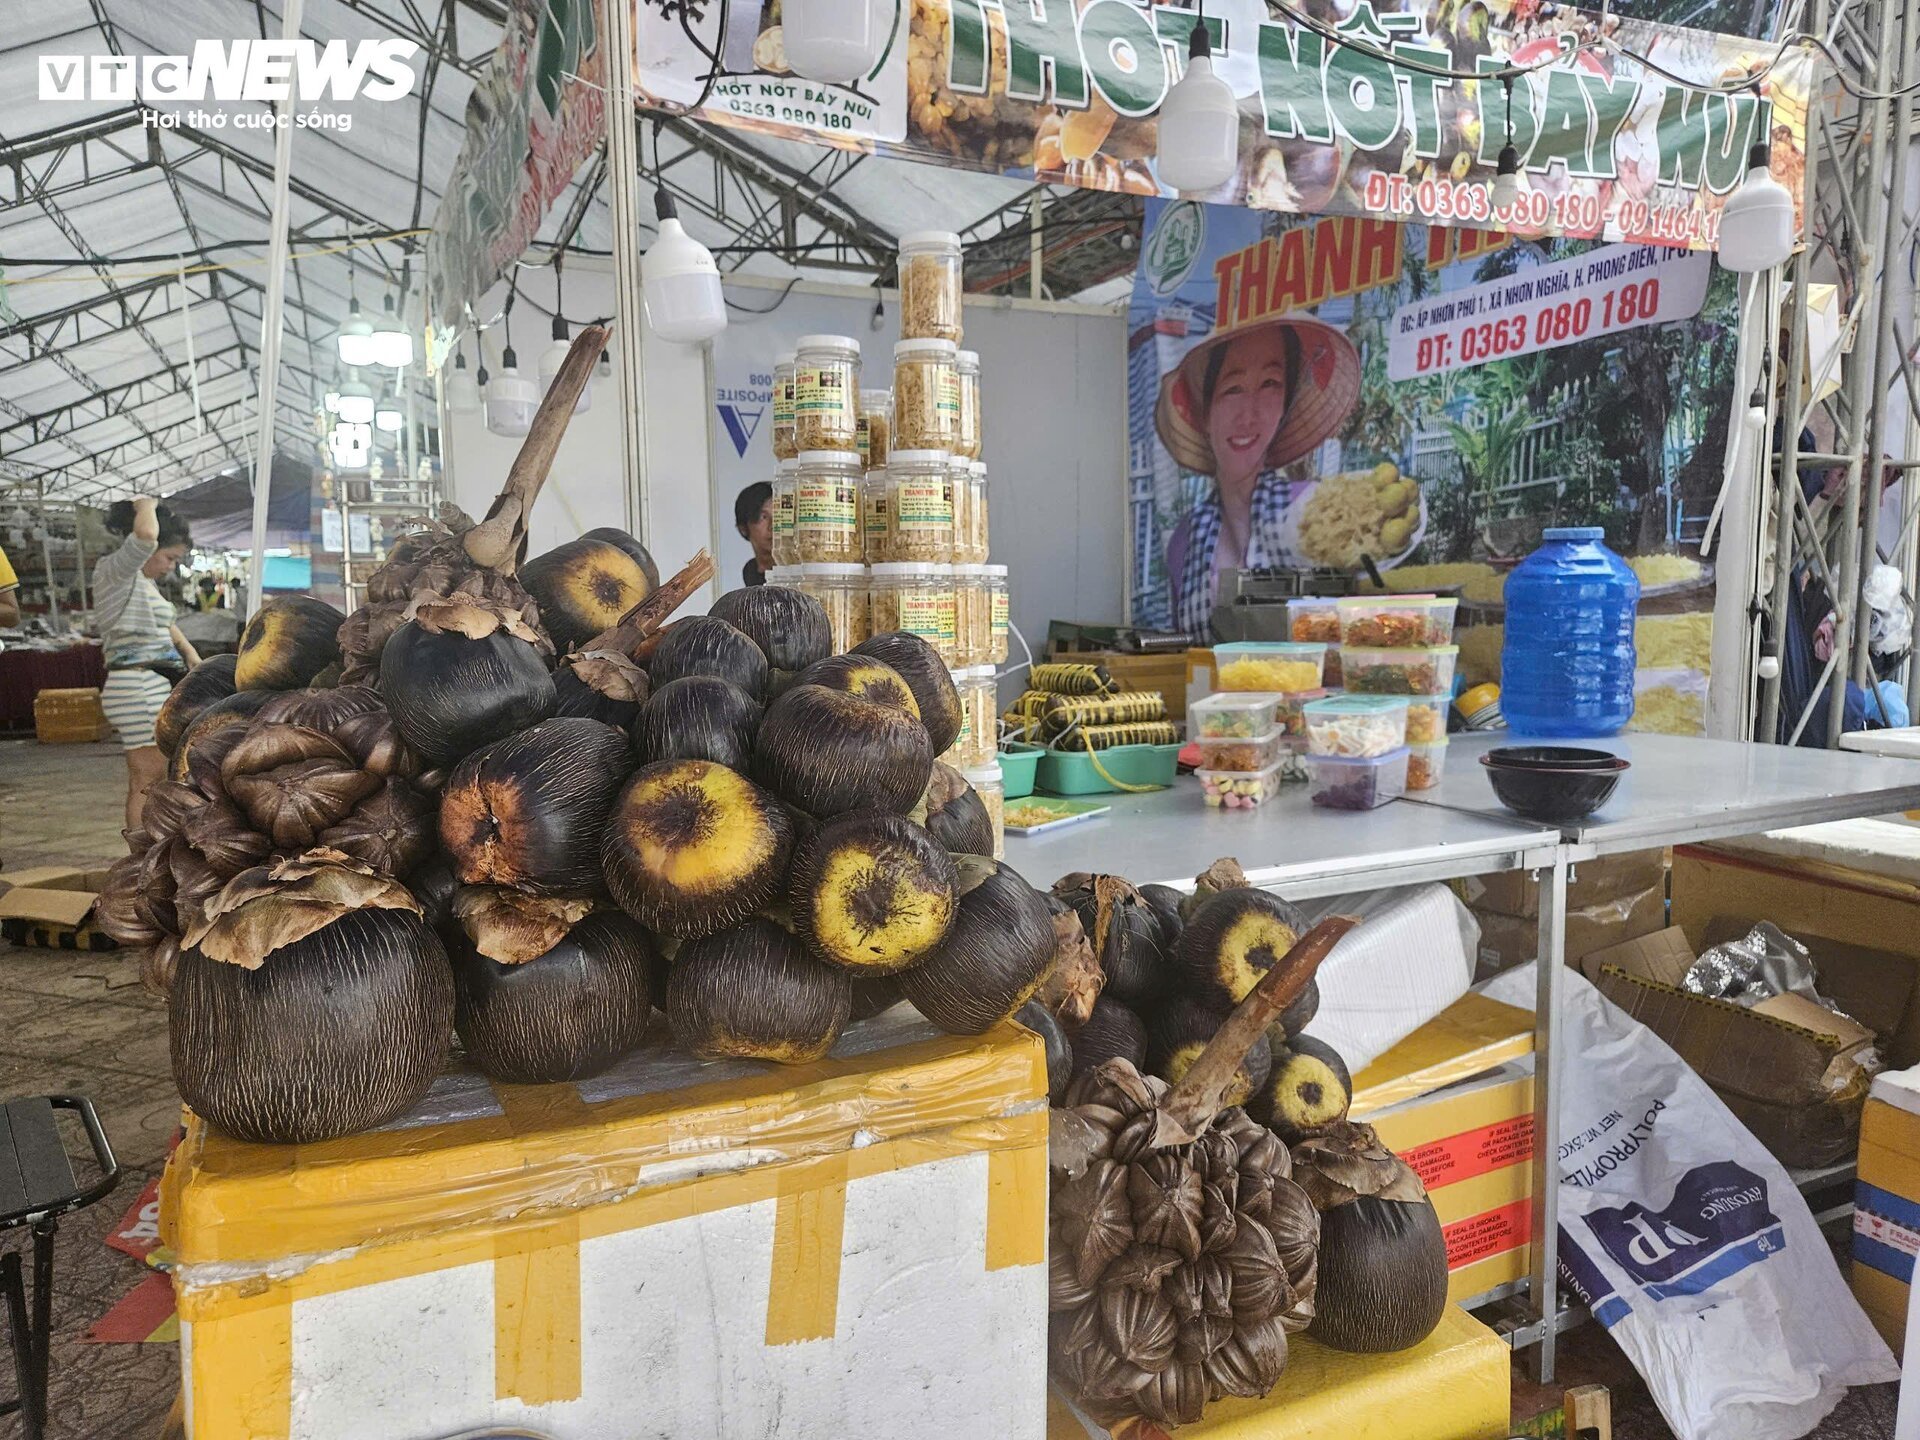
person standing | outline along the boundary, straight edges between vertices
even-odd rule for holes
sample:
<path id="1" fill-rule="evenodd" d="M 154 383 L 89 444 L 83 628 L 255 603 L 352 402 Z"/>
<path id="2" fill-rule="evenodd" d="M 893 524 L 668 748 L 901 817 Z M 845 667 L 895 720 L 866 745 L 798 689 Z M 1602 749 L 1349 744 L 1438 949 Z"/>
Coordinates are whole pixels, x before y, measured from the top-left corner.
<path id="1" fill-rule="evenodd" d="M 127 828 L 138 829 L 148 787 L 164 776 L 165 760 L 155 741 L 155 721 L 174 684 L 200 658 L 175 624 L 175 611 L 154 583 L 184 560 L 192 544 L 187 526 L 152 497 L 116 502 L 107 513 L 108 533 L 124 537 L 119 547 L 98 560 L 93 573 L 94 615 L 109 672 L 102 694 L 103 710 L 120 737 L 128 767 Z"/>
<path id="2" fill-rule="evenodd" d="M 752 546 L 753 554 L 743 567 L 743 585 L 750 587 L 765 584 L 765 570 L 771 566 L 772 485 L 762 480 L 746 486 L 736 496 L 734 511 L 737 533 Z"/>

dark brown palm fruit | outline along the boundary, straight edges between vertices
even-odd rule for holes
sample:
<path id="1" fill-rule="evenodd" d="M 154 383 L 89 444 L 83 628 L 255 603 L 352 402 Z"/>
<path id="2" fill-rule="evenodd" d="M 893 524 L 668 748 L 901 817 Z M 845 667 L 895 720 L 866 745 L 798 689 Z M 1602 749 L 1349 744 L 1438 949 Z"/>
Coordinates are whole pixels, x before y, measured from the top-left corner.
<path id="1" fill-rule="evenodd" d="M 933 754 L 942 754 L 951 748 L 962 727 L 964 716 L 952 676 L 938 652 L 922 638 L 898 630 L 874 635 L 848 653 L 880 660 L 900 675 L 914 695 L 921 720 L 931 738 Z"/>
<path id="2" fill-rule="evenodd" d="M 387 640 L 381 654 L 379 687 L 402 734 L 429 766 L 449 766 L 484 745 L 551 717 L 559 701 L 541 639 L 516 612 L 459 598 L 415 603 L 412 617 Z"/>
<path id="3" fill-rule="evenodd" d="M 526 562 L 519 570 L 519 582 L 538 604 L 542 623 L 558 649 L 571 650 L 617 623 L 652 590 L 658 579 L 650 580 L 632 555 L 614 544 L 583 537 L 566 542 Z"/>
<path id="4" fill-rule="evenodd" d="M 1074 1072 L 1074 1053 L 1063 1028 L 1047 1009 L 1035 1000 L 1029 1000 L 1016 1012 L 1014 1019 L 1041 1038 L 1045 1050 L 1050 1104 L 1059 1104 L 1064 1097 L 1067 1086 Z"/>
<path id="5" fill-rule="evenodd" d="M 209 782 L 217 784 L 218 769 L 225 753 L 244 732 L 251 717 L 274 698 L 276 691 L 240 691 L 205 707 L 184 728 L 169 759 L 168 776 L 170 780 L 192 784 L 204 790 Z"/>
<path id="6" fill-rule="evenodd" d="M 1308 928 L 1300 910 L 1276 896 L 1258 889 L 1236 888 L 1212 896 L 1191 913 L 1176 948 L 1176 962 L 1188 990 L 1226 1008 L 1236 1004 Z"/>
<path id="7" fill-rule="evenodd" d="M 768 919 L 752 918 L 735 928 L 684 942 L 675 956 L 665 1007 L 669 1022 L 680 1045 L 699 1059 L 750 1058 L 803 1064 L 826 1056 L 851 1013 L 851 984 L 848 973 L 812 958 L 794 935 Z"/>
<path id="8" fill-rule="evenodd" d="M 921 718 L 917 699 L 904 678 L 884 662 L 870 657 L 850 653 L 828 657 L 810 666 L 801 674 L 797 683 L 819 685 L 901 710 L 917 719 Z"/>
<path id="9" fill-rule="evenodd" d="M 329 604 L 307 595 L 282 595 L 269 600 L 251 617 L 242 633 L 236 658 L 234 678 L 237 690 L 290 690 L 304 687 L 341 658 L 336 634 L 347 617 Z"/>
<path id="10" fill-rule="evenodd" d="M 1348 1067 L 1333 1048 L 1304 1035 L 1296 1035 L 1274 1051 L 1271 1072 L 1247 1104 L 1247 1111 L 1291 1146 L 1337 1122 L 1345 1120 L 1351 1102 L 1352 1084 Z"/>
<path id="11" fill-rule="evenodd" d="M 1092 1069 L 1112 1059 L 1124 1059 L 1141 1071 L 1147 1070 L 1148 1031 L 1138 1014 L 1121 1002 L 1103 993 L 1093 1003 L 1089 1017 L 1072 1035 L 1075 1072 Z"/>
<path id="12" fill-rule="evenodd" d="M 1272 1038 L 1276 1046 L 1284 1044 L 1288 1037 L 1299 1034 L 1310 1025 L 1318 1012 L 1320 1001 L 1320 989 L 1316 977 L 1278 1019 L 1273 1028 Z"/>
<path id="13" fill-rule="evenodd" d="M 1157 1002 L 1146 1012 L 1148 1041 L 1146 1070 L 1171 1083 L 1179 1083 L 1230 1014 L 1230 1010 L 1190 996 L 1174 994 Z M 1243 1107 L 1269 1078 L 1272 1057 L 1267 1035 L 1262 1035 L 1248 1048 L 1225 1095 L 1229 1104 Z"/>
<path id="14" fill-rule="evenodd" d="M 1370 1126 L 1342 1121 L 1293 1147 L 1295 1177 L 1321 1215 L 1316 1309 L 1307 1334 L 1331 1348 L 1360 1353 L 1380 1353 L 1407 1349 L 1425 1339 L 1438 1326 L 1447 1306 L 1448 1273 L 1445 1238 L 1434 1207 L 1416 1173 L 1382 1144 Z"/>
<path id="15" fill-rule="evenodd" d="M 709 614 L 723 619 L 752 639 L 764 654 L 770 667 L 769 690 L 775 695 L 792 683 L 799 673 L 829 656 L 833 649 L 831 627 L 825 609 L 816 598 L 797 589 L 772 584 L 736 589 L 720 596 L 710 608 Z"/>
<path id="16" fill-rule="evenodd" d="M 570 664 L 553 671 L 556 696 L 555 716 L 594 719 L 624 730 L 629 727 L 650 690 L 647 674 L 634 666 L 623 666 L 622 685 L 606 690 L 596 688 L 585 679 L 580 668 Z"/>
<path id="17" fill-rule="evenodd" d="M 462 931 L 449 944 L 456 995 L 455 1026 L 468 1059 L 490 1078 L 512 1084 L 542 1084 L 579 1080 L 603 1072 L 641 1044 L 652 1012 L 651 985 L 657 949 L 645 931 L 622 913 L 601 910 L 577 922 L 557 945 L 531 960 L 510 964 L 483 954 Z"/>
<path id="18" fill-rule="evenodd" d="M 978 1034 L 1011 1016 L 1032 996 L 1053 959 L 1055 938 L 1051 916 L 1043 897 L 1011 868 L 980 856 L 958 856 L 954 859 L 959 875 L 959 911 L 945 940 L 899 977 L 903 993 L 928 1020 L 949 1034 Z"/>
<path id="19" fill-rule="evenodd" d="M 1139 894 L 1153 912 L 1160 927 L 1161 944 L 1166 954 L 1171 958 L 1184 926 L 1180 908 L 1184 896 L 1180 891 L 1170 886 L 1159 884 L 1149 884 L 1138 887 Z"/>
<path id="20" fill-rule="evenodd" d="M 991 818 L 978 794 L 960 772 L 942 762 L 935 761 L 926 797 L 925 827 L 938 843 L 949 852 L 971 854 L 991 858 L 994 850 L 994 836 Z"/>
<path id="21" fill-rule="evenodd" d="M 817 958 L 862 975 L 897 973 L 914 965 L 946 937 L 956 918 L 958 877 L 953 860 L 924 829 L 901 816 L 861 810 L 824 822 L 796 848 L 789 897 L 795 929 Z"/>
<path id="22" fill-rule="evenodd" d="M 630 730 L 634 752 L 643 764 L 675 759 L 704 759 L 744 773 L 749 767 L 763 707 L 735 683 L 710 675 L 693 675 L 660 685 L 639 709 Z"/>
<path id="23" fill-rule="evenodd" d="M 731 928 L 773 899 L 785 882 L 793 841 L 793 821 L 775 798 L 734 771 L 707 761 L 677 760 L 645 765 L 624 784 L 606 828 L 602 852 L 602 871 L 609 895 L 630 915 L 655 933 L 688 940 Z"/>
<path id="24" fill-rule="evenodd" d="M 155 719 L 155 745 L 169 758 L 173 755 L 185 730 L 207 707 L 236 693 L 235 673 L 238 656 L 228 654 L 209 657 L 191 669 L 173 689 Z"/>
<path id="25" fill-rule="evenodd" d="M 794 807 L 822 820 L 856 810 L 873 809 L 904 815 L 915 808 L 927 788 L 934 756 L 926 728 L 901 711 L 820 686 L 795 685 L 768 706 L 755 737 L 754 777 Z"/>
<path id="26" fill-rule="evenodd" d="M 453 771 L 441 796 L 438 834 L 461 884 L 508 885 L 543 895 L 591 896 L 602 890 L 601 843 L 615 798 L 632 764 L 627 738 L 616 728 L 590 719 L 555 718 L 499 740 L 469 755 Z"/>
<path id="27" fill-rule="evenodd" d="M 732 682 L 757 700 L 767 695 L 769 668 L 766 656 L 752 639 L 723 619 L 710 615 L 690 617 L 673 623 L 667 629 L 646 666 L 655 689 L 691 675 L 710 675 Z"/>
<path id="28" fill-rule="evenodd" d="M 855 975 L 852 983 L 850 1021 L 859 1021 L 871 1018 L 903 1002 L 905 998 L 894 976 L 863 976 Z"/>

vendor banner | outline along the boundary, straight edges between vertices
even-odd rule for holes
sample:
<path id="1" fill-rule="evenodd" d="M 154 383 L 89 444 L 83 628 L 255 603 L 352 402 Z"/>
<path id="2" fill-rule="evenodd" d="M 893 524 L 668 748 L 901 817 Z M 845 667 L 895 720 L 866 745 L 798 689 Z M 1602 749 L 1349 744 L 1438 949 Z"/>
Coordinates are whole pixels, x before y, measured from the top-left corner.
<path id="1" fill-rule="evenodd" d="M 1271 211 L 1369 216 L 1504 231 L 1715 248 L 1721 209 L 1746 172 L 1751 145 L 1770 141 L 1772 171 L 1797 197 L 1802 193 L 1811 56 L 1803 50 L 1532 0 L 1347 0 L 1303 14 L 1278 0 L 1220 0 L 1204 8 L 1217 69 L 1240 98 L 1239 173 L 1205 200 Z M 636 0 L 637 86 L 645 100 L 769 136 L 857 148 L 1096 189 L 1158 195 L 1155 114 L 1181 72 L 1195 10 L 1123 0 L 871 0 L 886 38 L 871 72 L 854 86 L 825 85 L 794 75 L 787 65 L 780 0 L 692 5 Z M 1496 212 L 1490 194 L 1499 152 L 1510 140 L 1521 158 L 1519 199 Z M 1506 90 L 1498 73 L 1513 66 L 1526 71 Z"/>
<path id="2" fill-rule="evenodd" d="M 1232 605 L 1231 571 L 1299 572 L 1371 585 L 1370 563 L 1390 590 L 1459 596 L 1459 667 L 1468 684 L 1499 679 L 1504 577 L 1553 525 L 1597 525 L 1642 578 L 1638 727 L 1689 733 L 1704 722 L 1714 568 L 1698 554 L 1719 490 L 1737 347 L 1736 280 L 1704 254 L 1674 247 L 1534 238 L 1334 216 L 1311 220 L 1182 202 L 1148 201 L 1130 324 L 1129 405 L 1133 621 L 1210 639 L 1287 638 L 1283 609 Z"/>

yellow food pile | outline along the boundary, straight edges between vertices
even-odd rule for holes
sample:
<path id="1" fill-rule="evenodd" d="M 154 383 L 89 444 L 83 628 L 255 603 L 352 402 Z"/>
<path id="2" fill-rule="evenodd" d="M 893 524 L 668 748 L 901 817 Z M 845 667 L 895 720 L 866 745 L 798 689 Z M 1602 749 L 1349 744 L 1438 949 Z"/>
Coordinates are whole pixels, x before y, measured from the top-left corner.
<path id="1" fill-rule="evenodd" d="M 1639 579 L 1643 588 L 1695 580 L 1701 575 L 1703 566 L 1696 558 L 1674 553 L 1656 553 L 1627 557 L 1627 563 Z"/>
<path id="2" fill-rule="evenodd" d="M 1358 566 L 1363 554 L 1385 559 L 1406 549 L 1420 517 L 1418 482 L 1403 477 L 1395 465 L 1383 462 L 1369 470 L 1347 472 L 1326 477 L 1315 488 L 1305 505 L 1299 532 L 1302 552 L 1317 565 L 1346 569 Z"/>
<path id="3" fill-rule="evenodd" d="M 1288 693 L 1319 688 L 1321 684 L 1321 667 L 1309 661 L 1240 658 L 1229 661 L 1221 668 L 1218 680 L 1220 690 L 1237 692 L 1269 692 Z"/>
<path id="4" fill-rule="evenodd" d="M 1641 617 L 1635 627 L 1637 663 L 1644 668 L 1711 670 L 1712 615 L 1706 611 L 1679 615 Z"/>
<path id="5" fill-rule="evenodd" d="M 1632 732 L 1683 735 L 1698 735 L 1704 731 L 1704 698 L 1698 694 L 1685 692 L 1672 685 L 1650 686 L 1638 693 L 1634 712 L 1627 728 Z"/>

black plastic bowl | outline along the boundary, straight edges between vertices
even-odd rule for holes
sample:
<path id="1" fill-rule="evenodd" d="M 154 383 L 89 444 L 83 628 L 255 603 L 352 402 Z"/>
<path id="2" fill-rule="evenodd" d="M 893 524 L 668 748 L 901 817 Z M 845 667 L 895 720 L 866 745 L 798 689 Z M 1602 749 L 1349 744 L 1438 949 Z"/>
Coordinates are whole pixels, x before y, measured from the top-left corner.
<path id="1" fill-rule="evenodd" d="M 1495 758 L 1503 752 L 1493 751 L 1479 757 L 1498 799 L 1509 809 L 1527 819 L 1546 824 L 1565 825 L 1584 819 L 1607 802 L 1630 763 L 1621 757 L 1609 757 L 1607 768 L 1576 768 L 1502 764 Z"/>
<path id="2" fill-rule="evenodd" d="M 1509 746 L 1488 751 L 1483 763 L 1493 766 L 1520 769 L 1577 770 L 1612 770 L 1618 765 L 1619 757 L 1602 750 L 1562 746 Z"/>

